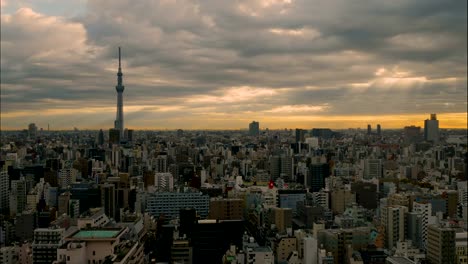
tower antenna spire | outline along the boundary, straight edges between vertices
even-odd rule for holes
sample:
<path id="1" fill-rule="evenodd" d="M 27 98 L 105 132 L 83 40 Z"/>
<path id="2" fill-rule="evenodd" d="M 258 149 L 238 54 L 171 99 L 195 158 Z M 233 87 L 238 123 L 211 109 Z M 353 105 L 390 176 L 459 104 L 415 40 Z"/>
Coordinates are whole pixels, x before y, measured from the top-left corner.
<path id="1" fill-rule="evenodd" d="M 118 49 L 119 57 L 119 69 L 121 69 L 121 48 L 119 45 Z"/>

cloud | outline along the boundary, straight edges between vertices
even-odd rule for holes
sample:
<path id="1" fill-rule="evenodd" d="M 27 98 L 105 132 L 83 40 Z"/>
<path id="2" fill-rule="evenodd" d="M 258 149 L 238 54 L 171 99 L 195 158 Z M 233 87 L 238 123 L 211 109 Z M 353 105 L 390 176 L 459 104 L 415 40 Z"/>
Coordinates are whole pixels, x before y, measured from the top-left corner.
<path id="1" fill-rule="evenodd" d="M 466 73 L 467 69 L 466 34 L 466 1 L 378 1 L 374 2 L 364 1 L 254 0 L 227 1 L 153 0 L 140 1 L 116 0 L 75 0 L 66 5 L 56 1 L 19 1 L 2 9 L 1 38 L 2 126 L 20 128 L 35 118 L 38 111 L 48 113 L 40 122 L 46 122 L 46 117 L 57 119 L 67 126 L 66 120 L 75 120 L 73 126 L 111 126 L 114 118 L 117 46 L 123 46 L 124 102 L 128 124 L 141 128 L 156 119 L 175 126 L 192 126 L 209 117 L 220 122 L 224 118 L 239 126 L 253 115 L 261 121 L 288 114 L 292 119 L 281 119 L 286 125 L 306 119 L 308 113 L 321 117 L 334 116 L 392 115 L 466 112 Z M 87 116 L 81 120 L 73 115 Z M 205 125 L 215 125 L 214 120 Z M 100 113 L 94 116 L 90 112 Z"/>

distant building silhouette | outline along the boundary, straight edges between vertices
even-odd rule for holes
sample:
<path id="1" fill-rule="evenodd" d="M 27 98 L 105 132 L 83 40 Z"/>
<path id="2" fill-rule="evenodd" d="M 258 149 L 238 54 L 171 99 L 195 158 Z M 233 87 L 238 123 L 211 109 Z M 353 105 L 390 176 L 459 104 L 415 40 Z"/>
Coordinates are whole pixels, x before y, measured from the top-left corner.
<path id="1" fill-rule="evenodd" d="M 253 136 L 259 135 L 260 130 L 259 126 L 259 122 L 253 121 L 253 122 L 249 124 L 249 134 L 251 135 L 255 135 Z"/>

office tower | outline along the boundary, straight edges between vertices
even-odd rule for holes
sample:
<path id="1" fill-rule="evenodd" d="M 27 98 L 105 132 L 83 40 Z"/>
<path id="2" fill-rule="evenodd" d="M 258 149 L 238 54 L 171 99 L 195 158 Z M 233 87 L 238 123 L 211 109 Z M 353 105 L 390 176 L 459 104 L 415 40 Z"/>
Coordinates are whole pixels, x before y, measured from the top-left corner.
<path id="1" fill-rule="evenodd" d="M 334 134 L 334 133 L 331 129 L 327 128 L 313 128 L 311 132 L 313 138 L 314 137 L 326 139 L 332 138 Z"/>
<path id="2" fill-rule="evenodd" d="M 7 171 L 6 170 L 2 170 L 1 172 L 0 170 L 0 213 L 6 214 L 7 210 L 9 207 L 9 176 Z"/>
<path id="3" fill-rule="evenodd" d="M 104 143 L 104 133 L 102 129 L 101 128 L 98 134 L 98 138 L 97 142 L 98 140 L 98 145 L 103 145 Z"/>
<path id="4" fill-rule="evenodd" d="M 306 130 L 300 129 L 295 129 L 295 142 L 297 143 L 306 141 L 305 140 L 305 134 Z"/>
<path id="5" fill-rule="evenodd" d="M 115 144 L 119 144 L 121 139 L 119 130 L 117 129 L 109 129 L 109 144 L 111 145 Z"/>
<path id="6" fill-rule="evenodd" d="M 63 243 L 63 239 L 64 229 L 42 228 L 38 228 L 34 230 L 34 240 L 32 244 L 33 263 L 50 263 L 54 262 L 57 258 L 57 250 Z"/>
<path id="7" fill-rule="evenodd" d="M 167 159 L 167 155 L 159 155 L 156 157 L 156 161 L 155 168 L 154 167 L 155 172 L 161 172 L 163 173 L 168 171 L 167 163 L 168 163 Z"/>
<path id="8" fill-rule="evenodd" d="M 377 124 L 377 135 L 380 136 L 381 136 L 381 125 L 379 124 Z"/>
<path id="9" fill-rule="evenodd" d="M 434 225 L 430 225 L 428 228 L 427 249 L 427 258 L 431 264 L 455 263 L 455 256 L 456 252 L 455 247 L 455 231 L 453 228 Z"/>
<path id="10" fill-rule="evenodd" d="M 157 172 L 156 171 L 155 176 L 154 184 L 157 191 L 165 192 L 169 192 L 173 191 L 174 187 L 174 179 L 172 174 L 171 173 L 163 172 Z"/>
<path id="11" fill-rule="evenodd" d="M 364 179 L 374 179 L 372 178 L 378 179 L 382 178 L 382 161 L 379 159 L 367 159 L 365 160 L 364 169 Z"/>
<path id="12" fill-rule="evenodd" d="M 211 198 L 210 202 L 209 219 L 226 220 L 243 220 L 243 199 L 225 198 Z"/>
<path id="13" fill-rule="evenodd" d="M 371 126 L 369 123 L 367 126 L 367 135 L 371 135 L 372 131 Z"/>
<path id="14" fill-rule="evenodd" d="M 434 143 L 438 143 L 439 141 L 439 122 L 436 117 L 436 114 L 430 114 L 430 119 L 426 119 L 424 123 L 424 138 L 426 141 L 430 141 Z"/>
<path id="15" fill-rule="evenodd" d="M 356 203 L 362 206 L 367 209 L 376 209 L 377 207 L 378 196 L 377 191 L 377 185 L 373 183 L 367 182 L 355 182 L 351 184 L 351 190 L 356 196 Z"/>
<path id="16" fill-rule="evenodd" d="M 406 215 L 406 236 L 405 236 L 407 240 L 411 240 L 414 246 L 420 249 L 424 248 L 422 241 L 423 221 L 424 223 L 423 216 L 421 213 L 412 212 L 408 212 Z M 426 234 L 427 236 L 427 231 Z"/>
<path id="17" fill-rule="evenodd" d="M 285 155 L 281 155 L 280 158 L 281 163 L 280 167 L 281 167 L 280 171 L 280 175 L 282 179 L 284 179 L 285 182 L 288 182 L 292 180 L 293 172 L 293 168 L 294 162 L 293 157 Z"/>
<path id="18" fill-rule="evenodd" d="M 444 215 L 447 217 L 454 218 L 455 218 L 457 214 L 458 198 L 458 192 L 454 190 L 447 190 L 442 194 L 442 198 L 444 198 L 446 206 L 446 210 Z"/>
<path id="19" fill-rule="evenodd" d="M 110 184 L 106 183 L 102 185 L 101 186 L 101 204 L 104 209 L 105 214 L 110 218 L 116 219 L 116 205 L 115 196 L 116 198 L 115 186 L 114 184 Z"/>
<path id="20" fill-rule="evenodd" d="M 168 219 L 172 219 L 178 217 L 180 208 L 194 208 L 201 218 L 207 218 L 209 211 L 210 197 L 199 192 L 186 192 L 182 193 L 170 192 L 155 192 L 149 194 L 146 201 L 147 203 L 147 210 L 152 216 L 157 217 L 164 215 Z"/>
<path id="21" fill-rule="evenodd" d="M 260 130 L 259 126 L 259 122 L 253 121 L 249 124 L 249 134 L 253 136 L 255 136 L 259 135 Z"/>
<path id="22" fill-rule="evenodd" d="M 22 213 L 25 208 L 26 208 L 27 200 L 27 194 L 28 192 L 27 183 L 23 176 L 22 178 L 21 176 L 20 180 L 14 180 L 11 182 L 10 203 L 10 215 L 14 216 L 14 215 Z"/>
<path id="23" fill-rule="evenodd" d="M 404 206 L 385 206 L 381 208 L 381 224 L 384 228 L 385 236 L 385 247 L 390 249 L 396 246 L 398 241 L 404 241 L 405 237 L 405 216 L 408 211 L 408 208 Z"/>
<path id="24" fill-rule="evenodd" d="M 71 197 L 71 193 L 68 191 L 59 195 L 58 200 L 58 216 L 60 216 L 64 214 L 69 214 L 69 204 Z"/>
<path id="25" fill-rule="evenodd" d="M 270 157 L 270 170 L 271 180 L 275 180 L 280 177 L 284 179 L 287 182 L 291 180 L 292 179 L 293 171 L 293 157 L 285 155 L 284 155 L 279 156 L 275 155 Z"/>
<path id="26" fill-rule="evenodd" d="M 37 125 L 36 127 L 35 123 L 30 123 L 28 126 L 28 136 L 30 139 L 34 139 L 37 135 Z"/>
<path id="27" fill-rule="evenodd" d="M 124 139 L 124 126 L 123 105 L 123 92 L 124 90 L 121 66 L 121 51 L 120 47 L 118 48 L 119 54 L 119 64 L 117 76 L 117 86 L 115 87 L 117 92 L 117 108 L 116 119 L 114 125 L 114 129 L 120 130 L 119 131 L 120 139 Z"/>
<path id="28" fill-rule="evenodd" d="M 306 177 L 307 180 L 305 185 L 309 188 L 310 188 L 310 192 L 317 192 L 324 188 L 325 188 L 325 179 L 329 177 L 330 175 L 330 169 L 328 163 L 321 163 L 319 164 L 310 164 L 309 167 L 309 172 L 307 176 Z"/>

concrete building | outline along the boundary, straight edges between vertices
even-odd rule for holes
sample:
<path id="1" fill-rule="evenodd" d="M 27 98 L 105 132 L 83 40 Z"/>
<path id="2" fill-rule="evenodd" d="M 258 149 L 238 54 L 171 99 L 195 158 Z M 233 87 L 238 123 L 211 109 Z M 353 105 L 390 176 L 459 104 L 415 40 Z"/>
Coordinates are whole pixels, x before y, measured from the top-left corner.
<path id="1" fill-rule="evenodd" d="M 18 250 L 16 246 L 9 246 L 7 247 L 1 247 L 0 250 L 0 263 L 5 264 L 15 264 L 19 262 Z"/>
<path id="2" fill-rule="evenodd" d="M 456 262 L 457 264 L 461 264 L 468 263 L 468 238 L 467 231 L 456 231 L 455 238 L 456 258 Z"/>
<path id="3" fill-rule="evenodd" d="M 111 263 L 118 263 L 139 264 L 143 263 L 143 245 L 137 241 L 127 240 L 123 241 L 122 237 L 128 232 L 128 228 L 103 228 L 99 229 L 86 229 L 78 230 L 72 233 L 64 239 L 64 244 L 57 250 L 57 257 L 58 263 L 103 263 L 107 260 Z"/>
<path id="4" fill-rule="evenodd" d="M 80 216 L 77 220 L 77 227 L 80 229 L 87 228 L 102 227 L 109 223 L 111 221 L 108 217 L 104 212 L 104 208 L 100 207 L 102 208 L 92 208 L 88 210 L 82 214 Z"/>
<path id="5" fill-rule="evenodd" d="M 156 171 L 155 176 L 154 184 L 157 191 L 165 192 L 169 192 L 173 191 L 174 187 L 174 178 L 172 174 L 167 172 L 157 172 Z"/>
<path id="6" fill-rule="evenodd" d="M 171 249 L 171 259 L 172 263 L 182 263 L 191 264 L 193 260 L 193 249 L 190 245 L 189 240 L 178 239 L 173 241 Z"/>
<path id="7" fill-rule="evenodd" d="M 10 214 L 11 216 L 15 216 L 16 214 L 21 213 L 26 209 L 27 201 L 27 194 L 28 192 L 27 183 L 24 177 L 21 177 L 20 180 L 15 180 L 11 181 L 10 204 Z"/>
<path id="8" fill-rule="evenodd" d="M 179 214 L 179 210 L 182 208 L 194 208 L 197 212 L 202 218 L 207 218 L 209 211 L 210 198 L 208 195 L 204 195 L 200 192 L 156 192 L 154 193 L 150 193 L 147 198 L 147 210 L 152 216 L 157 217 L 164 215 L 167 219 L 176 218 Z"/>
<path id="9" fill-rule="evenodd" d="M 294 251 L 296 251 L 297 247 L 297 241 L 295 237 L 279 237 L 274 243 L 274 249 L 275 255 L 277 262 L 279 262 L 286 261 L 289 255 Z"/>
<path id="10" fill-rule="evenodd" d="M 317 235 L 318 237 L 318 244 L 323 245 L 323 249 L 330 253 L 333 257 L 333 263 L 337 264 L 346 263 L 347 249 L 349 244 L 353 250 L 359 250 L 367 247 L 369 242 L 369 235 L 370 231 L 371 231 L 369 227 L 358 227 L 360 228 L 346 229 L 327 229 L 318 231 Z"/>
<path id="11" fill-rule="evenodd" d="M 381 224 L 384 228 L 385 232 L 385 248 L 391 249 L 396 246 L 398 241 L 404 241 L 405 237 L 405 216 L 408 211 L 408 208 L 404 206 L 386 206 L 381 209 Z"/>
<path id="12" fill-rule="evenodd" d="M 432 207 L 431 203 L 427 202 L 425 203 L 413 202 L 413 212 L 418 213 L 421 215 L 421 244 L 423 249 L 427 248 L 426 247 L 427 239 L 427 230 L 431 216 L 432 216 Z"/>
<path id="13" fill-rule="evenodd" d="M 456 263 L 456 254 L 455 231 L 453 228 L 435 225 L 431 225 L 428 227 L 427 248 L 427 258 L 431 264 Z"/>
<path id="14" fill-rule="evenodd" d="M 364 179 L 374 179 L 372 178 L 378 179 L 382 178 L 382 171 L 383 169 L 382 164 L 382 160 L 378 159 L 366 159 L 364 163 Z"/>
<path id="15" fill-rule="evenodd" d="M 49 264 L 53 262 L 57 259 L 57 250 L 63 243 L 64 229 L 44 228 L 39 228 L 34 230 L 34 240 L 32 246 L 33 264 L 43 263 L 47 263 Z"/>

